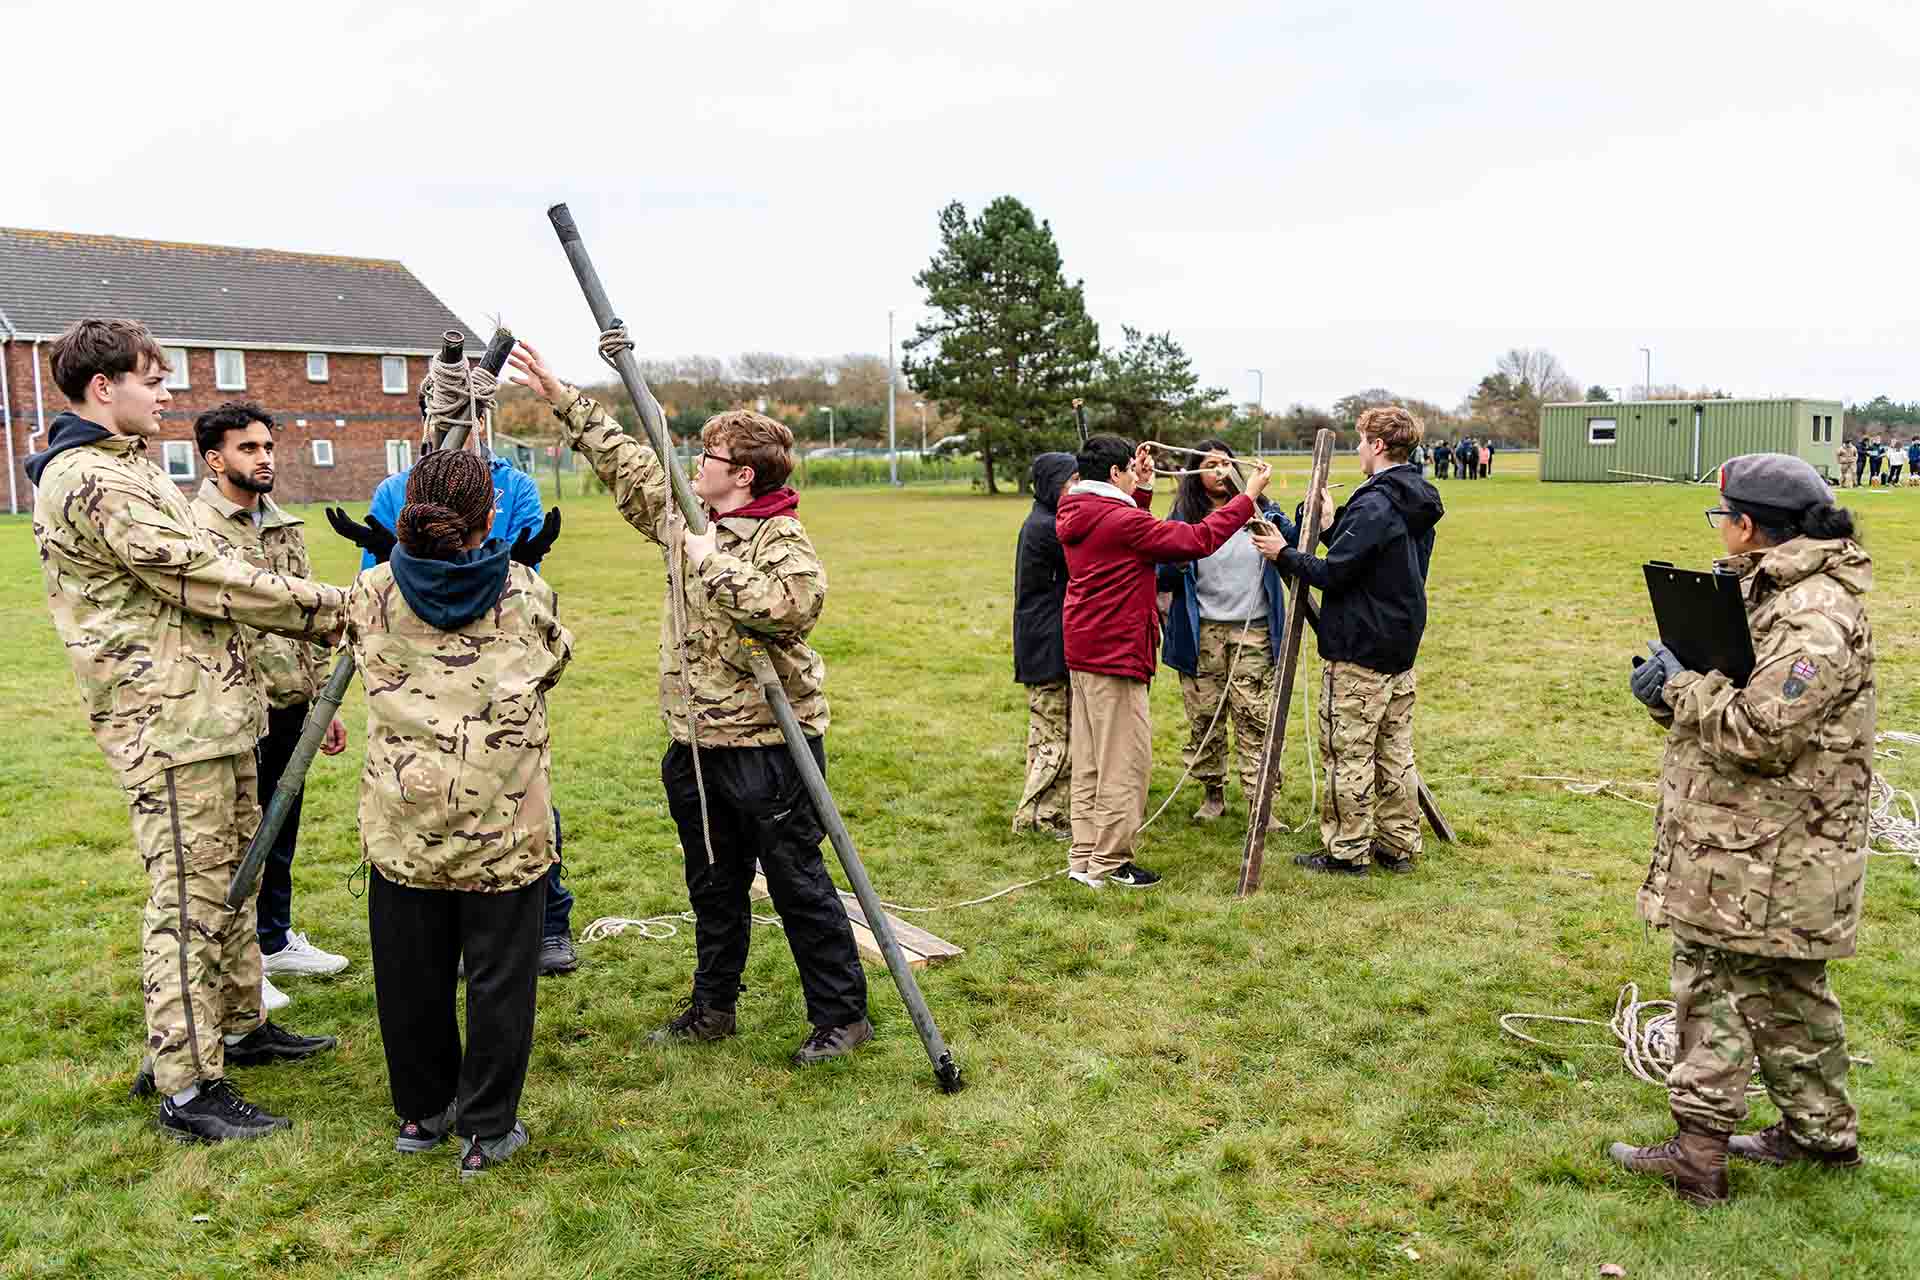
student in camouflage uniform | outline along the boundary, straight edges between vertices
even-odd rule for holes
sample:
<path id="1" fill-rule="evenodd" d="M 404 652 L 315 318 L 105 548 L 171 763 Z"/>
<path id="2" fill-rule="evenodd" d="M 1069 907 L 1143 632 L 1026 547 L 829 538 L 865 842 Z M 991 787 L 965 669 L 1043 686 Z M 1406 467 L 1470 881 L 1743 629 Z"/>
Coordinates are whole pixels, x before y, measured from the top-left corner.
<path id="1" fill-rule="evenodd" d="M 225 1077 L 225 1067 L 305 1057 L 334 1046 L 332 1037 L 300 1037 L 263 1018 L 261 962 L 252 902 L 229 912 L 224 897 L 260 816 L 254 750 L 265 720 L 264 699 L 246 664 L 242 625 L 302 639 L 329 641 L 339 633 L 343 594 L 338 588 L 287 577 L 223 554 L 199 530 L 175 483 L 145 456 L 169 397 L 166 356 L 143 326 L 127 321 L 82 320 L 50 348 L 54 379 L 74 407 L 53 422 L 47 449 L 28 458 L 25 470 L 36 487 L 34 525 L 54 625 L 70 658 L 97 743 L 129 796 L 135 844 L 148 874 L 142 977 L 149 1062 L 136 1093 L 152 1082 L 163 1093 L 158 1124 L 170 1137 L 207 1141 L 264 1136 L 291 1123 L 246 1103 Z"/>
<path id="2" fill-rule="evenodd" d="M 467 451 L 438 451 L 412 467 L 390 559 L 360 573 L 347 602 L 347 636 L 368 697 L 368 750 L 358 806 L 364 856 L 372 865 L 368 901 L 376 996 L 394 1106 L 402 1121 L 395 1148 L 405 1154 L 431 1149 L 453 1131 L 462 1138 L 461 1175 L 477 1175 L 517 1151 L 529 1138 L 517 1115 L 532 1045 L 548 869 L 554 860 L 546 696 L 570 661 L 572 638 L 558 620 L 556 594 L 528 567 L 548 549 L 524 534 L 512 547 L 488 536 L 496 492 L 486 463 Z M 467 1044 L 461 1047 L 455 1004 L 462 958 L 467 980 Z"/>
<path id="3" fill-rule="evenodd" d="M 1843 438 L 1836 454 L 1837 478 L 1837 487 L 1848 487 L 1854 483 L 1857 453 L 1852 440 Z"/>
<path id="4" fill-rule="evenodd" d="M 275 476 L 275 419 L 253 402 L 229 402 L 200 415 L 195 424 L 195 445 L 209 473 L 189 507 L 197 524 L 222 551 L 287 577 L 307 577 L 310 571 L 301 518 L 283 510 L 270 498 Z M 267 708 L 267 730 L 258 745 L 258 790 L 262 801 L 270 800 L 304 728 L 311 701 L 327 678 L 330 654 L 320 646 L 243 627 L 248 664 L 261 685 Z M 261 874 L 256 925 L 266 978 L 263 989 L 269 1011 L 287 1002 L 272 985 L 272 976 L 331 975 L 348 967 L 347 957 L 320 949 L 291 927 L 291 866 L 296 851 L 303 796 L 296 796 Z M 335 716 L 319 749 L 329 756 L 341 754 L 348 742 L 343 722 Z"/>
<path id="5" fill-rule="evenodd" d="M 1328 776 L 1322 800 L 1320 852 L 1295 856 L 1295 864 L 1316 872 L 1360 875 L 1373 865 L 1392 873 L 1410 873 L 1423 847 L 1411 727 L 1416 690 L 1413 667 L 1426 622 L 1426 579 L 1435 540 L 1434 527 L 1444 514 L 1438 491 L 1404 461 L 1423 433 L 1422 423 L 1401 406 L 1379 406 L 1360 415 L 1357 451 L 1365 480 L 1324 527 L 1325 558 L 1317 558 L 1274 536 L 1256 538 L 1256 544 L 1288 577 L 1299 575 L 1323 592 L 1317 643 L 1324 662 L 1318 709 L 1320 745 Z M 1317 497 L 1324 513 L 1332 504 L 1324 489 Z"/>
<path id="6" fill-rule="evenodd" d="M 1252 524 L 1242 526 L 1217 551 L 1201 560 L 1159 565 L 1157 575 L 1164 636 L 1163 663 L 1178 672 L 1190 731 L 1183 758 L 1204 790 L 1203 802 L 1192 818 L 1203 823 L 1224 816 L 1230 730 L 1244 795 L 1251 815 L 1268 724 L 1278 642 L 1284 631 L 1284 600 L 1279 573 L 1252 543 Z M 1203 440 L 1194 447 L 1208 455 L 1194 473 L 1182 477 L 1169 519 L 1193 525 L 1229 501 L 1238 489 L 1228 477 L 1233 451 L 1223 440 Z M 1288 542 L 1298 541 L 1296 525 L 1263 496 L 1258 513 Z"/>
<path id="7" fill-rule="evenodd" d="M 1034 503 L 1018 537 L 1014 591 L 1013 652 L 1016 682 L 1026 687 L 1029 711 L 1025 782 L 1012 825 L 1013 832 L 1035 831 L 1064 840 L 1071 840 L 1069 755 L 1070 687 L 1065 663 L 1062 612 L 1067 583 L 1066 561 L 1055 528 L 1059 500 L 1076 467 L 1074 454 L 1052 452 L 1039 455 L 1031 466 Z"/>
<path id="8" fill-rule="evenodd" d="M 1674 934 L 1672 983 L 1679 1051 L 1668 1084 L 1677 1135 L 1654 1147 L 1613 1144 L 1612 1157 L 1631 1170 L 1662 1176 L 1695 1204 L 1728 1199 L 1728 1154 L 1774 1165 L 1805 1162 L 1833 1168 L 1859 1165 L 1857 1116 L 1846 1087 L 1848 1060 L 1841 1009 L 1826 977 L 1828 959 L 1853 955 L 1863 896 L 1875 718 L 1874 647 L 1863 599 L 1872 582 L 1871 560 L 1854 539 L 1853 521 L 1809 463 L 1790 454 L 1735 457 L 1720 469 L 1722 506 L 1708 513 L 1729 554 L 1717 567 L 1741 577 L 1757 664 L 1744 688 L 1720 672 L 1691 673 L 1661 644 L 1633 671 L 1632 690 L 1668 731 L 1651 868 L 1638 898 L 1642 916 Z M 1733 1136 L 1748 1114 L 1746 1092 L 1756 1063 L 1782 1119 L 1755 1135 Z"/>
<path id="9" fill-rule="evenodd" d="M 760 414 L 738 411 L 716 415 L 702 429 L 703 450 L 690 486 L 706 505 L 711 519 L 704 535 L 685 530 L 670 491 L 668 473 L 651 448 L 625 433 L 601 405 L 560 380 L 534 349 L 523 345 L 511 355 L 520 382 L 552 406 L 570 443 L 609 485 L 622 516 L 666 552 L 669 589 L 660 642 L 660 700 L 671 741 L 662 763 L 663 782 L 683 847 L 698 959 L 691 995 L 680 1013 L 652 1036 L 655 1042 L 716 1040 L 735 1033 L 737 996 L 750 945 L 752 877 L 758 862 L 799 971 L 812 1032 L 792 1057 L 801 1066 L 846 1054 L 871 1038 L 866 986 L 844 904 L 826 870 L 819 847 L 824 833 L 767 699 L 753 678 L 744 647 L 750 637 L 769 657 L 823 774 L 828 716 L 822 660 L 806 641 L 823 608 L 827 585 L 825 571 L 797 515 L 799 495 L 785 483 L 793 465 L 789 429 Z"/>

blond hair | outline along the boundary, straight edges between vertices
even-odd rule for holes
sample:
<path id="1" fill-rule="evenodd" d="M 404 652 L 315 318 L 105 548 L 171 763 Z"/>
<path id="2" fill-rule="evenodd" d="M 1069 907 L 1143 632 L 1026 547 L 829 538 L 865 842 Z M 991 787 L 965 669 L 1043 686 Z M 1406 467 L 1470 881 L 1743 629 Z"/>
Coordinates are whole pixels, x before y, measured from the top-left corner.
<path id="1" fill-rule="evenodd" d="M 1424 438 L 1424 425 L 1420 420 L 1400 405 L 1384 405 L 1368 409 L 1359 416 L 1357 427 L 1362 437 L 1381 441 L 1389 458 L 1395 462 L 1406 462 L 1413 448 Z"/>

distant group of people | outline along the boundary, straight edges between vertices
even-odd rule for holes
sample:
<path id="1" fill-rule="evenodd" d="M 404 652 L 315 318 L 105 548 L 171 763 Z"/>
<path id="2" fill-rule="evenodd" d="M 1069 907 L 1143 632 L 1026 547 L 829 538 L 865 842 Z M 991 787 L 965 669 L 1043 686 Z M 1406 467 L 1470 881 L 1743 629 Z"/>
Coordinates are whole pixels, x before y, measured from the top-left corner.
<path id="1" fill-rule="evenodd" d="M 1432 446 L 1431 453 L 1436 479 L 1447 479 L 1451 476 L 1461 479 L 1486 478 L 1490 476 L 1497 447 L 1491 439 L 1482 441 L 1469 436 L 1451 443 L 1442 438 Z"/>
<path id="2" fill-rule="evenodd" d="M 1257 809 L 1257 783 L 1285 623 L 1284 579 L 1301 577 L 1324 593 L 1317 622 L 1322 671 L 1320 746 L 1331 778 L 1321 810 L 1322 849 L 1294 858 L 1306 870 L 1335 874 L 1412 871 L 1422 840 L 1412 745 L 1413 666 L 1426 618 L 1425 583 L 1442 502 L 1412 463 L 1423 427 L 1405 408 L 1387 405 L 1361 415 L 1357 453 L 1365 480 L 1337 512 L 1326 488 L 1306 498 L 1320 506 L 1323 552 L 1300 549 L 1298 523 L 1265 498 L 1271 467 L 1239 464 L 1225 441 L 1202 440 L 1164 520 L 1151 515 L 1156 473 L 1150 447 L 1107 435 L 1092 436 L 1076 454 L 1046 453 L 1033 463 L 1034 506 L 1021 532 L 1016 560 L 1014 635 L 1015 679 L 1029 691 L 1028 769 L 1012 828 L 1067 840 L 1070 878 L 1088 888 L 1152 886 L 1161 878 L 1135 861 L 1135 839 L 1144 819 L 1151 760 L 1149 689 L 1157 658 L 1179 675 L 1188 729 L 1183 759 L 1204 793 L 1195 822 L 1225 817 L 1230 739 L 1250 823 Z"/>
<path id="3" fill-rule="evenodd" d="M 1908 484 L 1920 484 L 1920 435 L 1913 436 L 1903 445 L 1895 435 L 1883 434 L 1869 436 L 1864 434 L 1856 438 L 1844 440 L 1836 453 L 1839 487 L 1866 487 L 1872 485 L 1897 488 L 1902 482 L 1903 466 L 1906 472 Z"/>

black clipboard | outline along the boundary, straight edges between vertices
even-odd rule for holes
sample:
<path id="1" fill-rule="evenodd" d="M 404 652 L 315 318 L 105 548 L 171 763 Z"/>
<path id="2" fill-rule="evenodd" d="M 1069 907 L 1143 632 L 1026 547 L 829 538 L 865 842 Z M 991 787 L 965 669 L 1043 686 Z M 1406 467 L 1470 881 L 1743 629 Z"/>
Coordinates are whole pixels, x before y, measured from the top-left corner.
<path id="1" fill-rule="evenodd" d="M 1644 570 L 1660 639 L 1691 672 L 1722 671 L 1736 687 L 1745 687 L 1756 663 L 1739 576 L 1730 573 L 1682 570 L 1664 561 L 1647 562 Z"/>

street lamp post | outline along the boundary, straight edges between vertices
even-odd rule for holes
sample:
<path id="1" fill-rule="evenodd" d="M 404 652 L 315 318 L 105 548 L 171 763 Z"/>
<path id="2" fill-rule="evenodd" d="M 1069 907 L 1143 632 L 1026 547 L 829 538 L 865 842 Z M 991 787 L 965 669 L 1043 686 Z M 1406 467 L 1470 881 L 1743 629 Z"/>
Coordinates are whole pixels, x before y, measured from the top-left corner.
<path id="1" fill-rule="evenodd" d="M 894 310 L 889 308 L 889 331 L 888 354 L 889 371 L 888 394 L 888 426 L 890 481 L 895 488 L 899 485 L 895 431 L 895 394 L 897 354 L 894 344 Z"/>
<path id="2" fill-rule="evenodd" d="M 1262 451 L 1264 420 L 1264 372 L 1260 369 L 1249 369 L 1257 378 L 1256 410 L 1259 415 L 1256 427 L 1256 442 L 1255 457 L 1259 457 Z"/>
<path id="3" fill-rule="evenodd" d="M 926 427 L 926 403 L 922 400 L 917 400 L 914 405 L 919 412 L 920 420 L 921 448 L 920 452 L 923 462 L 927 450 Z"/>
<path id="4" fill-rule="evenodd" d="M 830 450 L 834 448 L 835 444 L 834 431 L 834 408 L 830 405 L 821 407 L 823 411 L 827 414 L 829 421 L 829 446 Z"/>
<path id="5" fill-rule="evenodd" d="M 1645 355 L 1645 397 L 1649 400 L 1653 400 L 1653 386 L 1651 378 L 1651 351 L 1649 347 L 1642 347 L 1638 349 Z"/>

